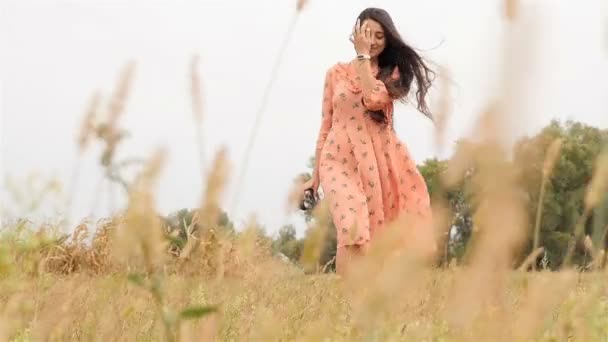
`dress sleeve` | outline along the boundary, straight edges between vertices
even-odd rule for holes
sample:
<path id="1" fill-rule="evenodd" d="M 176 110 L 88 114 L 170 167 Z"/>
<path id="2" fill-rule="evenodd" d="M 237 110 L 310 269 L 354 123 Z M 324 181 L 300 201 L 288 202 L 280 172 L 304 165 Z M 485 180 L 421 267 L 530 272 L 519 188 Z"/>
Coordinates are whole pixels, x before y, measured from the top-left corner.
<path id="1" fill-rule="evenodd" d="M 385 84 L 380 80 L 376 80 L 375 84 L 371 92 L 363 95 L 363 103 L 365 107 L 369 110 L 374 111 L 380 110 L 385 108 L 392 103 L 393 100 L 388 91 Z M 399 78 L 399 74 L 397 66 L 395 67 L 391 76 L 395 80 Z"/>
<path id="2" fill-rule="evenodd" d="M 316 151 L 315 158 L 318 163 L 321 151 L 332 125 L 333 105 L 333 88 L 332 69 L 329 69 L 326 73 L 325 78 L 323 94 L 322 107 L 322 116 L 321 125 L 318 136 L 316 144 Z"/>

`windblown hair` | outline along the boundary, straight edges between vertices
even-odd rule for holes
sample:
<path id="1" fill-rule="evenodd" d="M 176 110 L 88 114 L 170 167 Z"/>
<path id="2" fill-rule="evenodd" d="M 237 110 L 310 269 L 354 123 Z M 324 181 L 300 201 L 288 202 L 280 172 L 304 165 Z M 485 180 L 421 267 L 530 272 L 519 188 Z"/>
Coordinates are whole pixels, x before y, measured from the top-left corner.
<path id="1" fill-rule="evenodd" d="M 386 45 L 383 51 L 378 57 L 379 70 L 378 79 L 384 82 L 391 97 L 396 100 L 406 102 L 411 89 L 412 84 L 415 78 L 416 84 L 416 91 L 417 109 L 432 120 L 433 118 L 426 102 L 426 96 L 434 78 L 435 74 L 425 63 L 423 59 L 413 48 L 406 44 L 397 30 L 395 25 L 389 14 L 385 10 L 377 8 L 366 8 L 358 17 L 361 23 L 368 19 L 376 21 L 383 27 L 386 41 Z M 382 110 L 369 112 L 372 119 L 381 123 L 387 123 L 386 113 Z M 399 78 L 395 81 L 391 76 L 395 67 L 398 67 L 399 73 Z"/>

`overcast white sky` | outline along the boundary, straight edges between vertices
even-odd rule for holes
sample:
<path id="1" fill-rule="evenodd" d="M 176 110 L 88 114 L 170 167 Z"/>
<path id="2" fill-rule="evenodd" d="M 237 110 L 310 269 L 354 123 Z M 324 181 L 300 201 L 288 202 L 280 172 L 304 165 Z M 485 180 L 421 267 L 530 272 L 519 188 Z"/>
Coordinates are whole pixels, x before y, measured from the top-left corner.
<path id="1" fill-rule="evenodd" d="M 294 11 L 296 0 L 102 1 L 54 1 L 0 0 L 0 87 L 2 174 L 21 179 L 34 170 L 46 175 L 56 174 L 68 186 L 75 156 L 75 136 L 92 92 L 99 89 L 107 99 L 126 60 L 137 61 L 133 91 L 120 124 L 132 134 L 119 151 L 118 157 L 146 157 L 159 146 L 165 146 L 170 155 L 157 191 L 157 205 L 163 213 L 200 204 L 201 186 L 193 126 L 188 71 L 191 55 L 199 53 L 204 88 L 206 155 L 210 158 L 221 145 L 228 146 L 235 182 L 258 107 L 275 57 Z M 493 93 L 505 22 L 502 17 L 502 0 L 378 0 L 311 0 L 299 19 L 263 117 L 237 210 L 229 214 L 239 223 L 254 212 L 271 233 L 287 222 L 301 223 L 296 216 L 288 216 L 284 209 L 288 189 L 295 175 L 305 170 L 308 158 L 313 152 L 320 121 L 321 91 L 325 70 L 337 61 L 347 61 L 354 55 L 348 37 L 357 14 L 367 6 L 383 7 L 391 13 L 404 38 L 435 62 L 446 65 L 452 71 L 454 108 L 448 127 L 448 142 L 466 134 L 479 111 Z M 608 127 L 608 102 L 605 83 L 608 77 L 608 13 L 602 0 L 524 0 L 525 21 L 539 31 L 540 39 L 528 36 L 536 54 L 518 74 L 530 101 L 525 109 L 525 130 L 533 132 L 553 118 L 578 120 L 602 127 Z M 435 155 L 432 124 L 421 115 L 401 104 L 396 111 L 396 130 L 419 162 Z M 83 161 L 76 197 L 75 216 L 104 215 L 108 208 L 105 185 L 99 194 L 96 189 L 102 174 L 97 166 L 98 146 Z M 235 190 L 233 182 L 224 199 L 228 210 Z M 92 198 L 101 196 L 96 206 Z M 450 155 L 447 148 L 441 156 Z"/>

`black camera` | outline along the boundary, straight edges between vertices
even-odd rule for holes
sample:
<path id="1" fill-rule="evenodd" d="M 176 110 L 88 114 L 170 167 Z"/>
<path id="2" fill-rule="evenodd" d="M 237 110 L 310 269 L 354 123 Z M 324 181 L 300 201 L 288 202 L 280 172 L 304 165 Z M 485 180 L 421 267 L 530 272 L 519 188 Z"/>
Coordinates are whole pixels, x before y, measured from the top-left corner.
<path id="1" fill-rule="evenodd" d="M 311 189 L 307 189 L 304 191 L 304 195 L 302 200 L 300 204 L 300 209 L 304 211 L 307 211 L 313 209 L 317 203 L 317 199 L 313 190 Z"/>

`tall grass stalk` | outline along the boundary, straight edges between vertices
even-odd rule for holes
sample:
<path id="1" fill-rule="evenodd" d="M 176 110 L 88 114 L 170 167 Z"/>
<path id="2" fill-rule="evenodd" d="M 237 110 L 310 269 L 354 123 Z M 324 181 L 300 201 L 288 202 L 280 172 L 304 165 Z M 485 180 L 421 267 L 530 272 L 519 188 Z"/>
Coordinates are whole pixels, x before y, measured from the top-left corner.
<path id="1" fill-rule="evenodd" d="M 288 46 L 292 38 L 302 9 L 306 1 L 300 1 L 297 6 L 297 10 L 292 17 L 286 33 L 280 46 L 270 73 L 268 82 L 264 90 L 262 99 L 259 107 L 256 113 L 254 123 L 247 142 L 243 160 L 240 166 L 240 170 L 236 180 L 236 190 L 230 208 L 233 213 L 237 209 L 238 203 L 241 197 L 241 193 L 248 168 L 251 156 L 261 122 L 263 114 L 269 101 L 272 88 L 278 76 L 278 72 L 282 63 Z"/>
<path id="2" fill-rule="evenodd" d="M 204 111 L 203 106 L 203 102 L 202 83 L 200 77 L 198 68 L 199 62 L 199 56 L 197 55 L 192 57 L 190 71 L 192 105 L 196 143 L 198 149 L 201 177 L 204 174 L 206 157 L 205 154 L 205 146 L 203 130 Z"/>
<path id="3" fill-rule="evenodd" d="M 561 149 L 562 139 L 556 139 L 550 145 L 544 160 L 542 171 L 542 177 L 541 181 L 539 199 L 538 199 L 536 216 L 535 221 L 533 245 L 533 253 L 537 251 L 539 247 L 540 233 L 542 211 L 544 204 L 544 198 L 546 189 L 546 185 L 549 179 L 559 155 L 560 147 Z M 536 270 L 536 264 L 534 261 L 532 268 Z"/>

